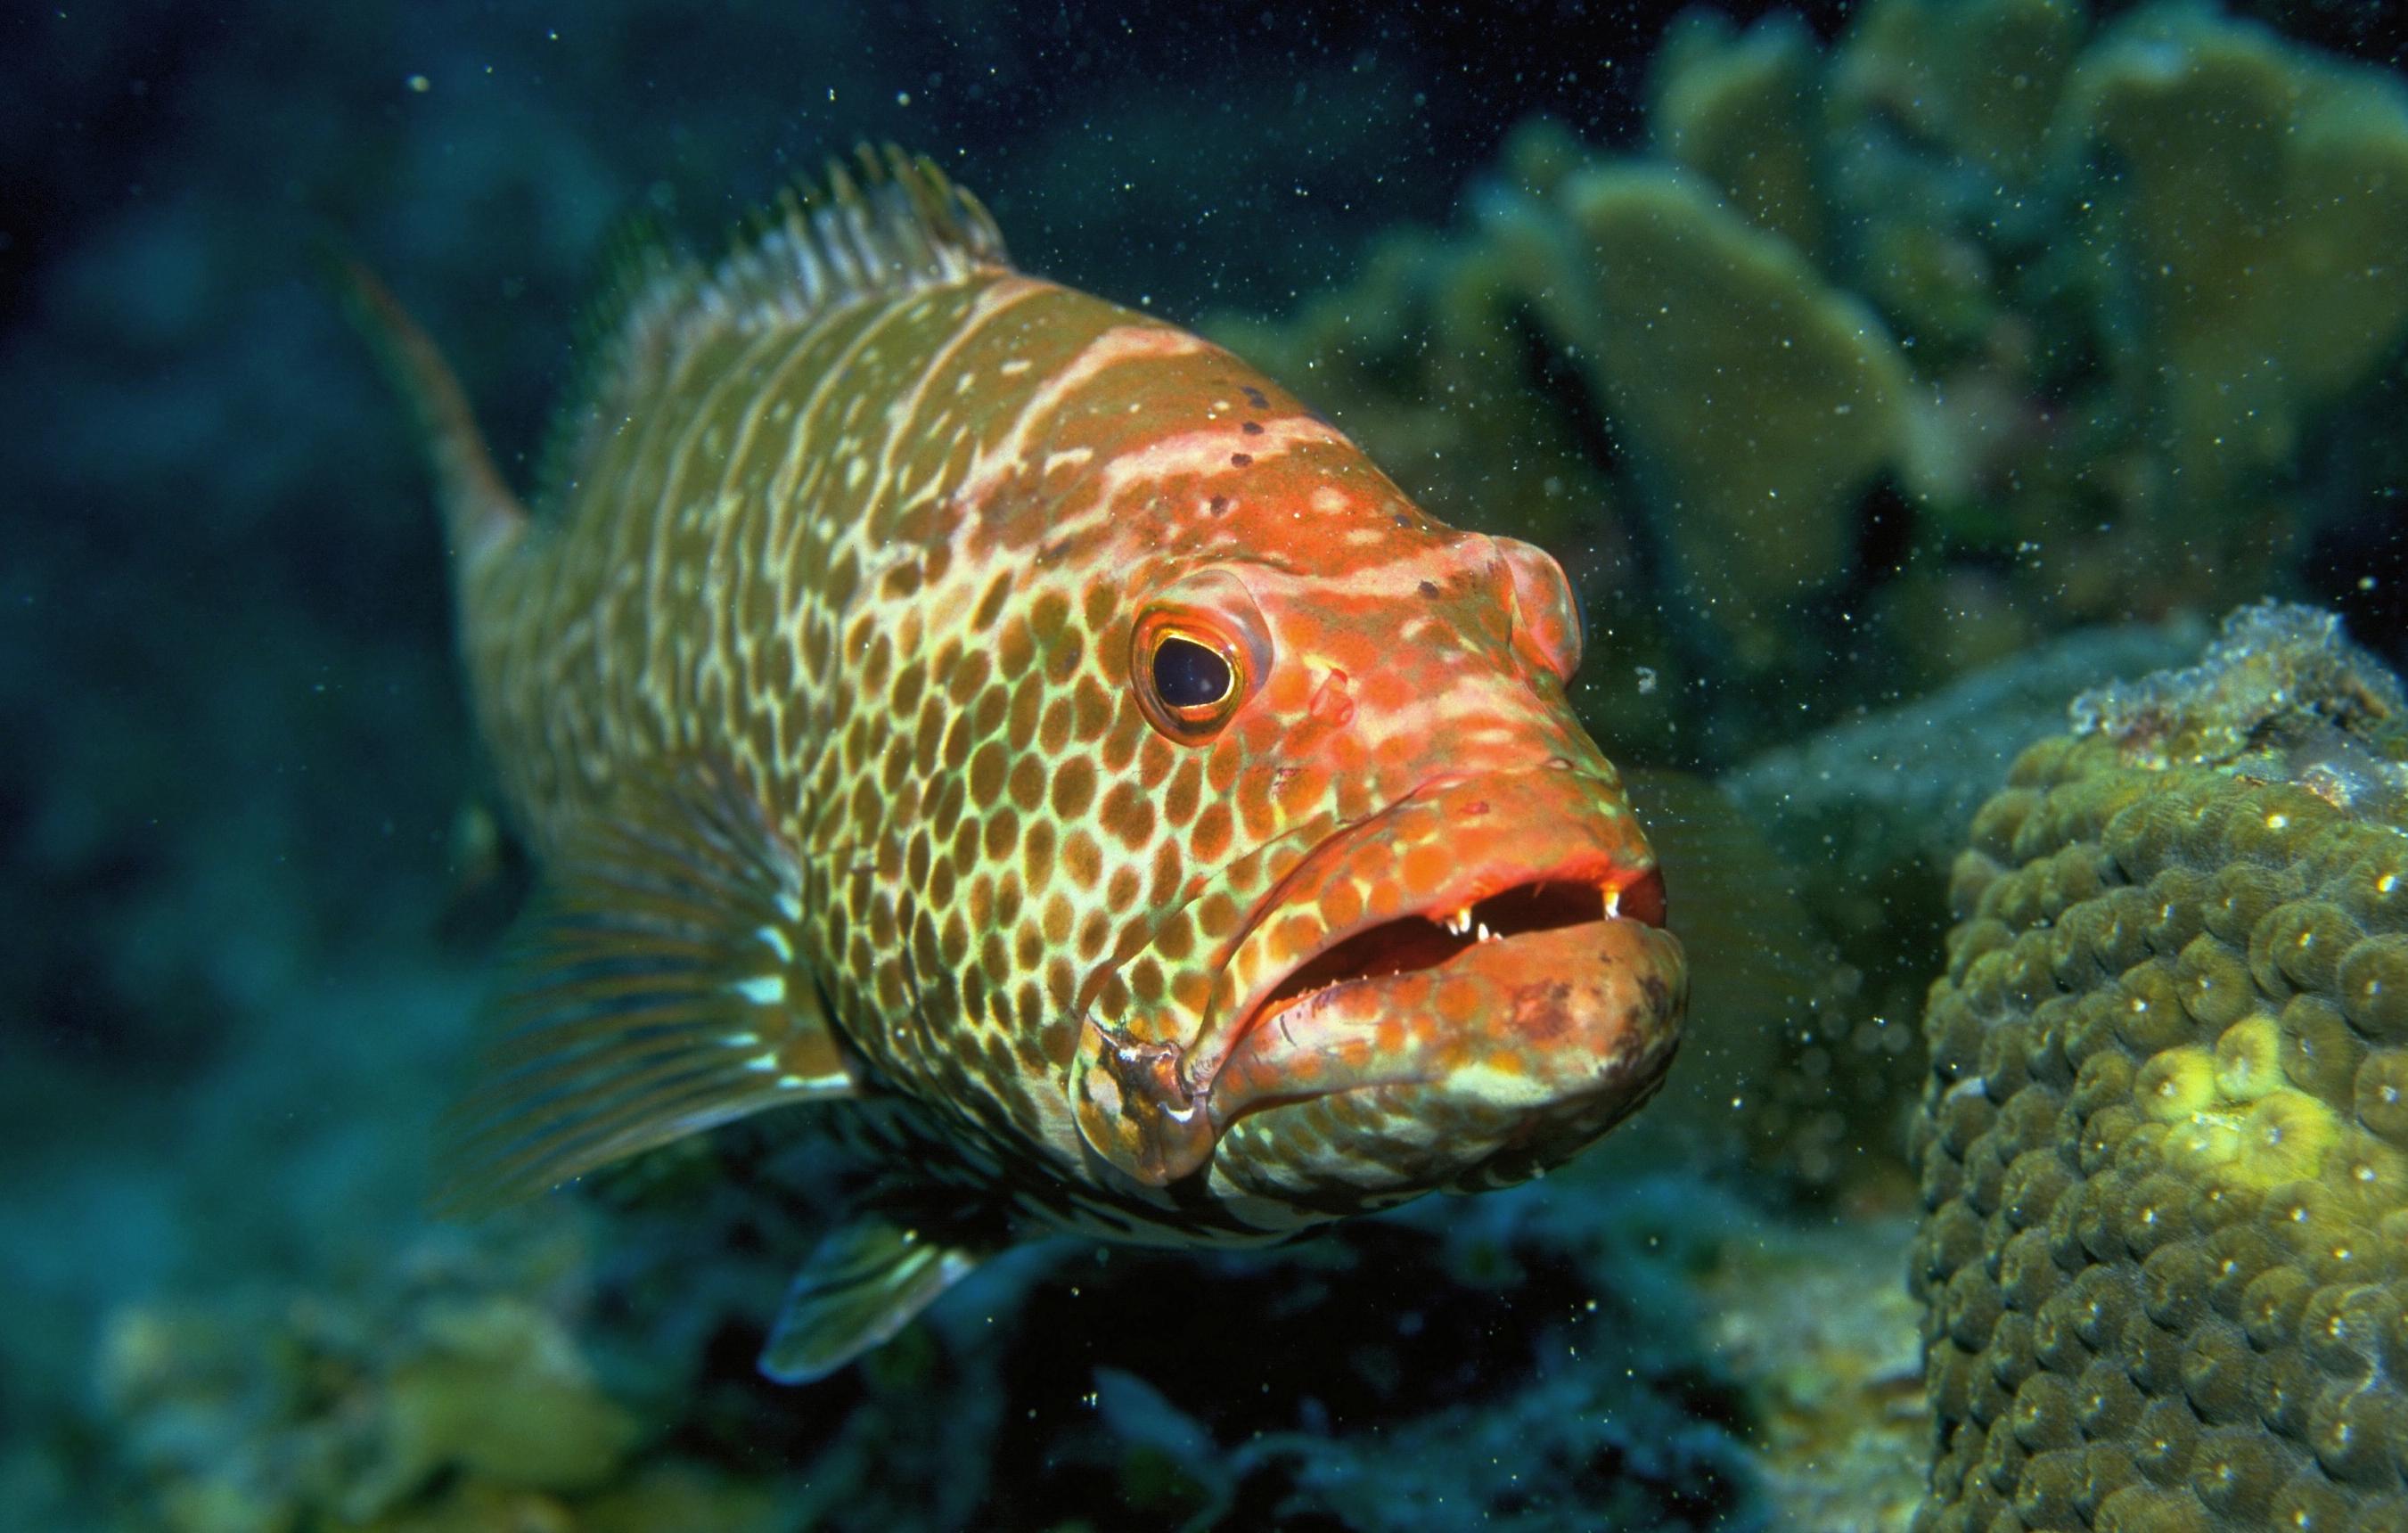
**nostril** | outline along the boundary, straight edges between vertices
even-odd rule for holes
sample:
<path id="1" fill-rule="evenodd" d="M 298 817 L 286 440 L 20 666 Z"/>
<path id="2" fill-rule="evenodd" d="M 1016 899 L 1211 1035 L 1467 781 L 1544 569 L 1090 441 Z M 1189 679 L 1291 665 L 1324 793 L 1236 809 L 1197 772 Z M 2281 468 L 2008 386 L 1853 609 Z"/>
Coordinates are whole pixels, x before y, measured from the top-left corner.
<path id="1" fill-rule="evenodd" d="M 1665 924 L 1667 914 L 1666 892 L 1660 867 L 1652 867 L 1640 877 L 1625 884 L 1608 887 L 1606 891 L 1606 910 L 1609 915 L 1636 921 L 1658 928 Z"/>
<path id="2" fill-rule="evenodd" d="M 1515 644 L 1530 660 L 1568 683 L 1579 666 L 1583 648 L 1583 622 L 1575 594 L 1557 561 L 1535 546 L 1508 537 L 1491 539 L 1508 572 Z"/>

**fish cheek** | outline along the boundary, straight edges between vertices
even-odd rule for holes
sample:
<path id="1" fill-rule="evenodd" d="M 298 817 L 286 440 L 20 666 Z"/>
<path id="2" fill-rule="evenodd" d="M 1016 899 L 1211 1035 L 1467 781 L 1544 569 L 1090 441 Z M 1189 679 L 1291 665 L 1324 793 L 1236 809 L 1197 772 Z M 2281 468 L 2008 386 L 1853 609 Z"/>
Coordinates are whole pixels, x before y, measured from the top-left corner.
<path id="1" fill-rule="evenodd" d="M 1273 796 L 1275 788 L 1274 774 L 1257 771 L 1239 776 L 1236 793 L 1237 808 L 1242 829 L 1250 843 L 1258 844 L 1270 838 L 1279 827 L 1279 817 Z"/>
<path id="2" fill-rule="evenodd" d="M 1168 825 L 1173 830 L 1183 831 L 1191 824 L 1199 807 L 1203 774 L 1201 765 L 1190 753 L 1179 762 L 1162 796 L 1162 815 Z"/>
<path id="3" fill-rule="evenodd" d="M 1132 852 L 1142 852 L 1153 839 L 1157 825 L 1154 802 L 1138 781 L 1125 778 L 1106 793 L 1099 809 L 1102 828 L 1125 850 Z"/>

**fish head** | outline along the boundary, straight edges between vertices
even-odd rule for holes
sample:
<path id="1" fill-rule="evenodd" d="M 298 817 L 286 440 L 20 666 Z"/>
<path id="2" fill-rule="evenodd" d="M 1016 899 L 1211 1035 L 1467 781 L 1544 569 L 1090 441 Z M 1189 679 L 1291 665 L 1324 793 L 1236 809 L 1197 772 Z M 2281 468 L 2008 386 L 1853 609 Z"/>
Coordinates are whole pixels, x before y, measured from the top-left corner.
<path id="1" fill-rule="evenodd" d="M 1206 760 L 1204 784 L 1230 827 L 1227 853 L 1194 869 L 1177 899 L 1095 989 L 1068 1085 L 1082 1140 L 1111 1173 L 1159 1189 L 1195 1176 L 1261 1220 L 1307 1223 L 1389 1205 L 1432 1190 L 1473 1190 L 1523 1179 L 1569 1158 L 1642 1104 L 1661 1082 L 1678 1041 L 1687 986 L 1680 944 L 1665 928 L 1664 879 L 1615 769 L 1575 721 L 1565 689 L 1581 659 L 1582 622 L 1561 567 L 1534 545 L 1444 527 L 1365 467 L 1268 493 L 1130 583 L 1125 680 L 1149 728 Z"/>

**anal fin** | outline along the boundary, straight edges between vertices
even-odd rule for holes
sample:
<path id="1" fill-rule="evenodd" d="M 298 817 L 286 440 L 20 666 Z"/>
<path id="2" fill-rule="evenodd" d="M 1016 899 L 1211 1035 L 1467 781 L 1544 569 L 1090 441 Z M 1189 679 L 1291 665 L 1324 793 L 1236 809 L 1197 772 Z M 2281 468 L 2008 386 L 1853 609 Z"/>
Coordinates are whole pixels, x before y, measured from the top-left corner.
<path id="1" fill-rule="evenodd" d="M 799 950 L 800 871 L 739 781 L 715 763 L 664 766 L 554 854 L 511 940 L 487 1014 L 473 1084 L 443 1124 L 437 1206 L 441 1212 L 476 1213 L 532 1196 L 604 1165 L 776 1105 L 854 1096 L 858 1085 Z"/>
<path id="2" fill-rule="evenodd" d="M 939 1226 L 925 1225 L 883 1212 L 864 1211 L 829 1233 L 814 1250 L 792 1285 L 758 1362 L 762 1372 L 781 1383 L 804 1383 L 823 1378 L 892 1338 L 990 1253 L 988 1247 L 954 1239 Z"/>

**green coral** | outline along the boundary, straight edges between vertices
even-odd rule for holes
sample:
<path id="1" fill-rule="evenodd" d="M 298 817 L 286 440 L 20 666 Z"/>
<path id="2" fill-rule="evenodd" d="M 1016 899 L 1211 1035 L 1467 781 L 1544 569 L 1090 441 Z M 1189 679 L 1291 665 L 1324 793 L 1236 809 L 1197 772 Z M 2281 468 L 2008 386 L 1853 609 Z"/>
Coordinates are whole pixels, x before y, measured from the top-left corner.
<path id="1" fill-rule="evenodd" d="M 1904 365 L 1876 315 L 1826 280 L 1794 244 L 1746 221 L 1703 182 L 1675 170 L 1607 165 L 1570 177 L 1558 191 L 1552 221 L 1521 208 L 1497 222 L 1496 237 L 1517 255 L 1550 336 L 1582 360 L 1631 453 L 1648 504 L 1668 509 L 1656 526 L 1679 586 L 1717 617 L 1742 669 L 1753 674 L 1780 666 L 1788 626 L 1776 620 L 1792 598 L 1826 584 L 1849 565 L 1858 535 L 1856 501 L 1896 446 L 1908 381 Z"/>
<path id="2" fill-rule="evenodd" d="M 1810 149 L 1819 79 L 1817 50 L 1803 24 L 1794 15 L 1776 15 L 1741 36 L 1719 12 L 1694 11 L 1677 19 L 1659 45 L 1650 75 L 1649 118 L 1656 149 L 1663 157 L 1722 189 L 1734 210 L 1804 252 L 1822 248 L 1826 213 Z"/>
<path id="3" fill-rule="evenodd" d="M 1926 1310 L 1926 1373 L 1938 1432 L 1925 1529 L 2399 1526 L 2408 1515 L 2408 1400 L 2397 1366 L 2408 1300 L 2408 1159 L 2398 1147 L 2408 1075 L 2408 913 L 2394 899 L 2408 863 L 2392 778 L 2408 724 L 2397 682 L 2315 612 L 2270 606 L 2237 614 L 2201 665 L 2087 695 L 2075 731 L 2028 749 L 1975 823 L 1952 885 L 1958 924 L 1926 1013 L 1931 1072 L 1916 1133 L 1926 1212 L 1910 1268 Z"/>
<path id="4" fill-rule="evenodd" d="M 2187 496 L 2217 494 L 2233 477 L 2286 461 L 2296 452 L 2306 414 L 2360 379 L 2393 345 L 2408 314 L 2408 200 L 2398 190 L 2408 181 L 2408 99 L 2393 79 L 2292 54 L 2263 30 L 2186 10 L 2157 10 L 2117 28 L 2081 63 L 2060 111 L 2061 153 L 2102 155 L 2113 167 L 2083 229 L 2098 258 L 2086 268 L 2121 370 L 2146 394 Z"/>
<path id="5" fill-rule="evenodd" d="M 2319 514 L 2310 463 L 2383 452 L 2383 428 L 2320 448 L 2318 422 L 2345 402 L 2386 422 L 2401 409 L 2374 387 L 2395 370 L 2408 318 L 2408 100 L 2397 82 L 2198 6 L 2151 6 L 2099 27 L 2067 0 L 1874 0 L 1829 49 L 1784 14 L 1741 31 L 1716 17 L 1684 18 L 1659 50 L 1648 78 L 1649 154 L 1599 156 L 1546 122 L 1515 134 L 1460 236 L 1400 233 L 1378 248 L 1362 280 L 1283 323 L 1225 318 L 1216 335 L 1319 402 L 1440 514 L 1560 549 L 1602 630 L 1591 652 L 1613 659 L 1583 701 L 1609 736 L 1669 739 L 1666 696 L 1702 698 L 1710 751 L 1727 761 L 1810 720 L 1901 685 L 1932 686 L 2077 623 L 2225 609 L 2294 579 Z"/>

